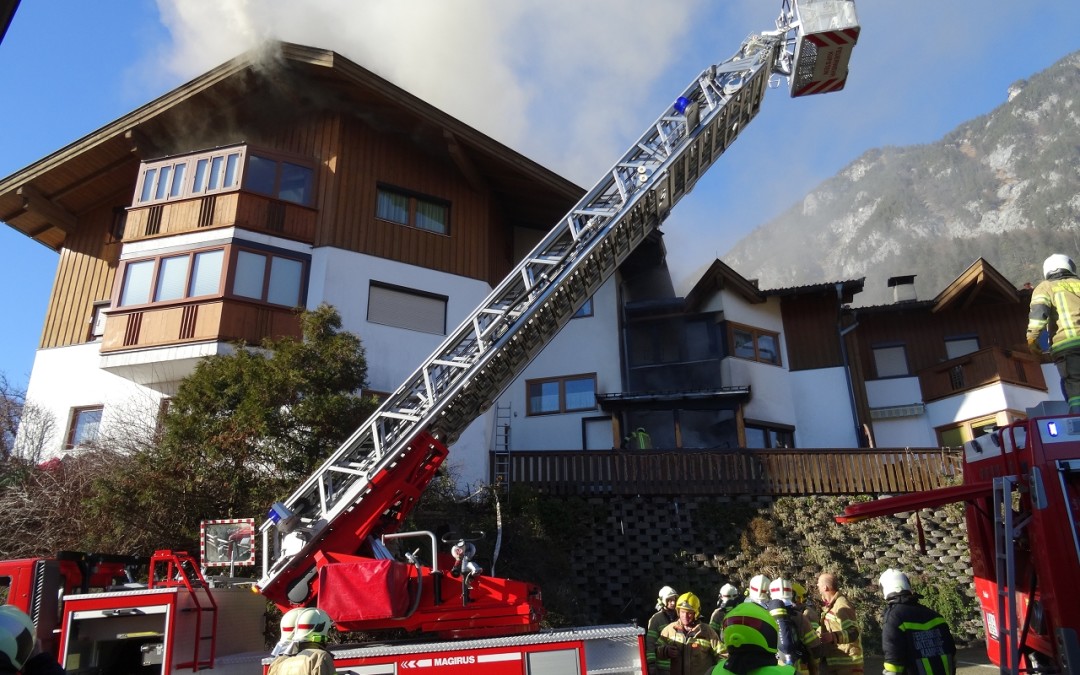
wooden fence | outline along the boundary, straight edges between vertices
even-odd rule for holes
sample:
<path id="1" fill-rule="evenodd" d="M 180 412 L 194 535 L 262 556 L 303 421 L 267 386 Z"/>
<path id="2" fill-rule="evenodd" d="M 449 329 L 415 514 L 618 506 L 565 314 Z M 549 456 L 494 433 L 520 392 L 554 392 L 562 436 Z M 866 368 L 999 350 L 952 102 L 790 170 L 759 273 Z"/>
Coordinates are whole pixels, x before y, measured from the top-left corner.
<path id="1" fill-rule="evenodd" d="M 492 482 L 507 481 L 512 485 L 527 485 L 552 495 L 595 494 L 624 495 L 841 495 L 915 492 L 945 486 L 960 478 L 962 471 L 962 450 L 955 448 L 892 448 L 888 449 L 836 450 L 831 449 L 627 451 L 511 451 L 507 461 L 497 465 L 507 467 L 507 476 L 492 475 Z"/>

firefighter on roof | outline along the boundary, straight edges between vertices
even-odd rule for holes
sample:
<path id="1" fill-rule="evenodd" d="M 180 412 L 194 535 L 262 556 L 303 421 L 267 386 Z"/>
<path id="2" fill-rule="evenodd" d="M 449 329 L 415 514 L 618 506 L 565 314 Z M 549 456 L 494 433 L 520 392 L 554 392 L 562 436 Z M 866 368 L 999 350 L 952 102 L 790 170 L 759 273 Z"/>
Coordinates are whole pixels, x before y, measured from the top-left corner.
<path id="1" fill-rule="evenodd" d="M 721 641 L 716 632 L 706 623 L 699 620 L 700 612 L 700 601 L 694 593 L 685 593 L 678 597 L 676 605 L 678 619 L 664 628 L 659 636 L 656 649 L 657 661 L 661 675 L 703 675 L 721 659 Z"/>
<path id="2" fill-rule="evenodd" d="M 908 577 L 898 570 L 888 569 L 881 576 L 879 580 L 886 603 L 882 629 L 882 643 L 884 655 L 884 666 L 883 675 L 956 675 L 956 647 L 947 623 L 938 613 L 920 604 L 911 589 Z"/>
<path id="3" fill-rule="evenodd" d="M 1080 413 L 1080 281 L 1077 277 L 1075 262 L 1064 254 L 1055 254 L 1048 257 L 1043 264 L 1044 280 L 1037 285 L 1031 296 L 1029 318 L 1027 328 L 1027 341 L 1030 351 L 1037 356 L 1041 356 L 1042 350 L 1039 340 L 1040 333 L 1046 328 L 1050 336 L 1050 352 L 1061 376 L 1064 393 L 1071 414 Z"/>
<path id="4" fill-rule="evenodd" d="M 728 657 L 709 671 L 710 675 L 795 675 L 794 667 L 778 665 L 777 660 L 778 626 L 776 622 L 766 609 L 754 602 L 744 602 L 731 610 L 724 619 L 722 638 L 728 650 Z"/>

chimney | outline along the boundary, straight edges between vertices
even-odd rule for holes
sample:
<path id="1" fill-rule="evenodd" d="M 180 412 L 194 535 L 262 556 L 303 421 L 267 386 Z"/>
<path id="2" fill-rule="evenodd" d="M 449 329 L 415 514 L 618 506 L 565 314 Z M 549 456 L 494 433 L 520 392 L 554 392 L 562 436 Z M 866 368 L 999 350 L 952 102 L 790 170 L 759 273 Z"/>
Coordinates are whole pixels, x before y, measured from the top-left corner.
<path id="1" fill-rule="evenodd" d="M 916 275 L 907 275 L 905 276 L 896 276 L 888 279 L 888 286 L 893 289 L 893 299 L 894 303 L 912 302 L 916 300 L 916 296 L 914 284 L 914 279 Z"/>

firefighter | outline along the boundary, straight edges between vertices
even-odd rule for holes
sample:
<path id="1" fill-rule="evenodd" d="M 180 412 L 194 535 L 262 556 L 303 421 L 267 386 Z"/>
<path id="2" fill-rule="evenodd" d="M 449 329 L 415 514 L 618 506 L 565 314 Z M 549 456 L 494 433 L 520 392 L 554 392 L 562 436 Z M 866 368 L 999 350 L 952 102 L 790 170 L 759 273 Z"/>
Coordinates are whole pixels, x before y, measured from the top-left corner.
<path id="1" fill-rule="evenodd" d="M 31 619 L 26 613 L 12 605 L 2 605 L 0 609 L 0 675 L 63 675 L 65 671 L 51 654 L 41 651 L 35 635 L 35 628 Z"/>
<path id="2" fill-rule="evenodd" d="M 665 586 L 660 589 L 656 605 L 656 612 L 648 621 L 645 639 L 645 646 L 648 675 L 658 675 L 658 671 L 656 648 L 657 640 L 663 628 L 677 620 L 678 616 L 675 607 L 679 595 L 677 591 L 669 586 Z"/>
<path id="3" fill-rule="evenodd" d="M 792 581 L 792 595 L 793 611 L 796 617 L 796 625 L 800 635 L 800 639 L 806 651 L 805 658 L 797 665 L 800 675 L 816 675 L 819 671 L 819 662 L 823 648 L 819 633 L 820 615 L 816 608 L 807 602 L 807 588 L 797 581 Z"/>
<path id="4" fill-rule="evenodd" d="M 272 656 L 290 656 L 295 654 L 298 650 L 298 643 L 293 641 L 293 635 L 298 615 L 307 608 L 297 607 L 289 610 L 284 613 L 280 622 L 280 639 L 271 652 Z"/>
<path id="5" fill-rule="evenodd" d="M 1060 374 L 1065 398 L 1068 402 L 1070 415 L 1080 413 L 1080 281 L 1074 261 L 1064 254 L 1052 254 L 1043 263 L 1044 280 L 1038 284 L 1032 292 L 1027 330 L 1027 343 L 1031 352 L 1040 358 L 1043 352 L 1038 338 L 1045 328 L 1050 334 L 1050 352 Z"/>
<path id="6" fill-rule="evenodd" d="M 724 620 L 722 638 L 728 650 L 728 657 L 709 671 L 710 675 L 794 675 L 795 669 L 790 666 L 778 665 L 777 660 L 778 627 L 776 622 L 766 609 L 753 602 L 745 602 L 730 610 Z"/>
<path id="7" fill-rule="evenodd" d="M 765 608 L 769 598 L 768 593 L 768 588 L 770 584 L 769 578 L 763 574 L 758 574 L 751 579 L 746 592 L 747 600 L 758 604 Z"/>
<path id="8" fill-rule="evenodd" d="M 660 675 L 703 675 L 721 660 L 721 641 L 716 632 L 706 623 L 700 620 L 700 601 L 695 594 L 687 592 L 679 596 L 676 605 L 677 619 L 662 630 L 657 642 L 656 650 L 658 667 Z"/>
<path id="9" fill-rule="evenodd" d="M 268 675 L 335 675 L 334 659 L 326 647 L 328 633 L 333 623 L 326 611 L 316 608 L 305 608 L 295 615 L 295 624 L 292 634 L 292 641 L 297 644 L 298 650 L 296 654 L 276 659 L 269 667 Z"/>
<path id="10" fill-rule="evenodd" d="M 882 627 L 882 643 L 884 655 L 884 675 L 956 675 L 956 647 L 947 623 L 937 612 L 920 604 L 911 589 L 908 577 L 899 570 L 887 569 L 881 576 L 879 580 L 886 603 Z"/>
<path id="11" fill-rule="evenodd" d="M 720 590 L 716 608 L 711 615 L 709 623 L 710 627 L 719 634 L 722 629 L 722 621 L 727 612 L 742 601 L 737 587 L 729 583 L 725 583 Z"/>
<path id="12" fill-rule="evenodd" d="M 839 590 L 837 580 L 832 573 L 822 573 L 818 579 L 818 589 L 823 602 L 821 613 L 820 638 L 823 646 L 821 662 L 829 675 L 863 675 L 863 654 L 856 612 L 848 600 Z"/>

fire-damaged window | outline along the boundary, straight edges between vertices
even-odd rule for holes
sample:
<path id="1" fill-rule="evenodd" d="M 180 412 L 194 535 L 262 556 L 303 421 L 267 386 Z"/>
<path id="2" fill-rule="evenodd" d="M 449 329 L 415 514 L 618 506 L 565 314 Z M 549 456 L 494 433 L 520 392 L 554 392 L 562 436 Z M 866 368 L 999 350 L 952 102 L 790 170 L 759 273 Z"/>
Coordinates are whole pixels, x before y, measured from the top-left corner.
<path id="1" fill-rule="evenodd" d="M 698 317 L 667 317 L 636 322 L 628 326 L 630 367 L 634 367 L 683 362 L 692 362 L 718 358 L 719 353 L 714 320 L 711 314 Z"/>
<path id="2" fill-rule="evenodd" d="M 760 422 L 752 422 L 748 420 L 745 425 L 746 448 L 794 448 L 794 426 Z"/>
<path id="3" fill-rule="evenodd" d="M 780 345 L 779 334 L 775 332 L 733 323 L 728 323 L 728 330 L 730 354 L 736 357 L 781 366 Z"/>
<path id="4" fill-rule="evenodd" d="M 527 381 L 526 385 L 527 389 L 527 415 L 539 415 L 590 410 L 596 409 L 596 374 L 591 374 L 576 375 Z"/>

